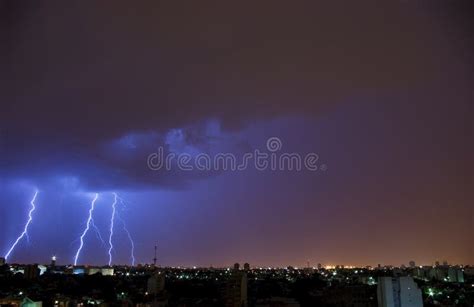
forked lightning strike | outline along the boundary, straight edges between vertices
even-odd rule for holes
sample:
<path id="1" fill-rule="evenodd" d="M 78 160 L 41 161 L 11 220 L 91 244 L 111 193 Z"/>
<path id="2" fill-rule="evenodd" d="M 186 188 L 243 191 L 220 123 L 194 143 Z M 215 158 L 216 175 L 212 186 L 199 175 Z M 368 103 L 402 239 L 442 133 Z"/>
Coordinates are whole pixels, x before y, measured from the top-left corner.
<path id="1" fill-rule="evenodd" d="M 36 207 L 35 203 L 37 196 L 39 192 L 40 191 L 36 190 L 32 199 L 30 202 L 31 207 L 30 208 L 28 215 L 28 219 L 26 224 L 25 224 L 23 232 L 20 235 L 16 240 L 8 251 L 4 258 L 7 260 L 19 242 L 25 237 L 29 240 L 28 233 L 28 228 L 33 218 L 33 212 L 35 211 Z"/>
<path id="2" fill-rule="evenodd" d="M 112 214 L 110 224 L 109 244 L 109 251 L 108 249 L 109 258 L 108 265 L 111 266 L 112 262 L 112 256 L 113 244 L 112 240 L 114 232 L 114 225 L 116 210 L 117 198 L 117 194 L 115 193 L 113 193 L 114 197 L 114 200 L 112 204 Z"/>
<path id="3" fill-rule="evenodd" d="M 130 253 L 131 261 L 132 266 L 134 266 L 136 261 L 134 253 L 134 242 L 130 233 L 126 226 L 125 222 L 118 213 L 117 215 L 117 220 L 118 218 L 121 222 L 123 227 L 123 229 L 127 235 L 128 238 L 131 245 L 131 249 Z M 120 198 L 121 203 L 124 208 L 125 206 L 124 199 Z"/>
<path id="4" fill-rule="evenodd" d="M 89 210 L 89 215 L 86 223 L 86 227 L 80 237 L 80 245 L 75 255 L 74 261 L 74 265 L 77 265 L 78 260 L 79 256 L 84 244 L 84 238 L 91 226 L 92 221 L 92 217 L 95 206 L 95 203 L 98 198 L 99 194 L 97 193 L 96 193 L 91 203 L 91 206 Z"/>
<path id="5" fill-rule="evenodd" d="M 91 220 L 91 226 L 95 231 L 98 239 L 100 240 L 102 245 L 105 246 L 105 241 L 102 236 L 99 229 L 95 223 L 93 217 Z"/>

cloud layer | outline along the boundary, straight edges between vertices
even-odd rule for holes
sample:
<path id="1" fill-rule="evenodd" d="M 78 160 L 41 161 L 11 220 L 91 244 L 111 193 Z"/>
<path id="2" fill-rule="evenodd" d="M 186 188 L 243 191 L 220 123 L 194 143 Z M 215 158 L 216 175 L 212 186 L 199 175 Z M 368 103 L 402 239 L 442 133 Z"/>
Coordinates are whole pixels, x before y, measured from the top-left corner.
<path id="1" fill-rule="evenodd" d="M 174 181 L 170 178 L 152 179 L 143 167 L 146 154 L 156 146 L 166 144 L 165 136 L 175 129 L 183 129 L 187 141 L 207 144 L 208 138 L 202 128 L 208 120 L 217 120 L 225 131 L 232 133 L 253 122 L 289 114 L 320 116 L 337 105 L 354 101 L 358 98 L 396 92 L 430 92 L 427 99 L 437 96 L 440 85 L 449 84 L 450 90 L 459 94 L 453 104 L 465 104 L 469 94 L 466 79 L 469 59 L 461 56 L 471 42 L 457 43 L 468 36 L 463 25 L 454 23 L 455 14 L 443 19 L 438 14 L 444 7 L 415 5 L 406 3 L 381 4 L 377 2 L 339 4 L 267 2 L 214 3 L 210 6 L 203 3 L 155 2 L 136 4 L 114 1 L 91 5 L 80 2 L 21 3 L 15 2 L 4 3 L 1 12 L 1 92 L 2 110 L 0 120 L 3 172 L 12 176 L 76 175 L 89 185 L 99 187 L 137 183 Z M 120 141 L 132 136 L 146 136 L 135 149 L 117 147 Z M 414 100 L 402 102 L 407 104 L 420 103 Z M 114 171 L 117 176 L 103 176 Z"/>

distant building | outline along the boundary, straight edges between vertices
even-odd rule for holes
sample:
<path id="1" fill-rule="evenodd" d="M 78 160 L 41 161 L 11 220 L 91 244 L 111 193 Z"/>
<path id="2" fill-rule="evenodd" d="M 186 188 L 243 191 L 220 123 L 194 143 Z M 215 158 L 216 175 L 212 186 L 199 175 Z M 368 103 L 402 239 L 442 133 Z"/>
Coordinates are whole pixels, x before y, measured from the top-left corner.
<path id="1" fill-rule="evenodd" d="M 448 269 L 447 280 L 445 281 L 453 282 L 464 283 L 464 275 L 462 269 L 455 267 L 449 267 Z"/>
<path id="2" fill-rule="evenodd" d="M 30 265 L 26 265 L 24 269 L 24 275 L 25 279 L 29 279 L 30 280 L 38 278 L 38 277 L 40 274 L 40 270 L 37 264 L 31 264 Z"/>
<path id="3" fill-rule="evenodd" d="M 321 270 L 323 267 L 321 263 L 318 263 L 317 266 L 318 270 Z"/>
<path id="4" fill-rule="evenodd" d="M 42 301 L 34 301 L 32 300 L 27 297 L 25 297 L 21 303 L 20 307 L 42 307 Z"/>
<path id="5" fill-rule="evenodd" d="M 409 265 L 410 268 L 414 268 L 416 265 L 415 261 L 411 261 L 410 260 Z"/>
<path id="6" fill-rule="evenodd" d="M 98 273 L 101 273 L 101 268 L 97 267 L 88 267 L 87 270 L 87 274 L 90 275 L 94 275 Z"/>
<path id="7" fill-rule="evenodd" d="M 12 306 L 31 307 L 42 307 L 42 301 L 34 301 L 27 297 L 22 298 L 24 299 L 14 298 L 8 298 L 0 299 L 0 306 Z"/>
<path id="8" fill-rule="evenodd" d="M 46 271 L 47 273 L 48 267 L 44 265 L 43 265 L 38 265 L 39 273 L 40 276 L 44 274 Z"/>
<path id="9" fill-rule="evenodd" d="M 358 277 L 357 279 L 359 283 L 369 285 L 374 285 L 376 284 L 376 280 L 371 276 L 363 275 Z"/>
<path id="10" fill-rule="evenodd" d="M 0 266 L 5 265 L 6 261 L 4 257 L 0 257 Z"/>
<path id="11" fill-rule="evenodd" d="M 244 266 L 244 270 L 249 271 L 250 269 L 250 264 L 249 263 L 245 263 Z"/>
<path id="12" fill-rule="evenodd" d="M 113 276 L 114 274 L 114 268 L 101 268 L 101 272 L 103 276 Z"/>
<path id="13" fill-rule="evenodd" d="M 87 269 L 83 266 L 77 266 L 73 267 L 73 274 L 76 275 L 85 274 L 86 270 Z"/>
<path id="14" fill-rule="evenodd" d="M 401 277 L 380 277 L 378 281 L 377 294 L 378 306 L 383 307 L 414 307 L 423 306 L 422 294 L 418 286 L 414 281 L 412 277 L 405 276 Z"/>
<path id="15" fill-rule="evenodd" d="M 247 290 L 247 276 L 246 272 L 238 270 L 238 264 L 235 264 L 231 276 L 226 285 L 225 294 L 225 307 L 248 307 Z"/>
<path id="16" fill-rule="evenodd" d="M 425 276 L 424 280 L 435 280 L 440 281 L 451 282 L 464 283 L 464 274 L 463 270 L 459 267 L 451 266 L 438 266 L 436 267 L 429 267 L 424 270 Z"/>

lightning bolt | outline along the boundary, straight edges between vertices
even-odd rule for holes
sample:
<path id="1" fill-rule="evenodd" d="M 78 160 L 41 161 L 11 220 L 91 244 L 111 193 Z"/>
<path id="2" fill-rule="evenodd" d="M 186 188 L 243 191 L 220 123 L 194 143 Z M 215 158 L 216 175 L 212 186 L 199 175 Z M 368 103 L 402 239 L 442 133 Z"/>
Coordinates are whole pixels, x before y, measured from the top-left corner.
<path id="1" fill-rule="evenodd" d="M 136 261 L 134 253 L 135 245 L 131 235 L 129 231 L 126 226 L 125 222 L 118 213 L 117 215 L 117 219 L 119 219 L 123 227 L 124 232 L 126 233 L 129 240 L 131 246 L 131 250 L 130 254 L 131 262 L 132 266 L 134 266 Z M 120 199 L 121 203 L 124 208 L 125 208 L 125 204 L 123 199 L 121 197 Z"/>
<path id="2" fill-rule="evenodd" d="M 92 215 L 95 207 L 95 203 L 98 198 L 99 194 L 97 193 L 96 193 L 91 203 L 91 206 L 89 210 L 89 215 L 86 223 L 86 227 L 80 237 L 80 245 L 75 255 L 74 261 L 74 265 L 77 265 L 77 263 L 79 256 L 84 244 L 84 238 L 88 231 L 89 231 L 91 224 L 92 223 L 93 223 Z"/>
<path id="3" fill-rule="evenodd" d="M 94 222 L 94 219 L 91 219 L 91 225 L 94 230 L 95 230 L 97 238 L 101 241 L 102 245 L 105 245 L 105 241 L 101 235 L 99 228 L 98 228 Z"/>
<path id="4" fill-rule="evenodd" d="M 26 224 L 25 224 L 23 232 L 20 235 L 16 240 L 8 251 L 4 258 L 7 259 L 13 251 L 18 243 L 25 237 L 29 240 L 28 232 L 28 228 L 30 224 L 32 221 L 32 215 L 36 208 L 35 202 L 38 194 L 39 192 L 40 191 L 36 190 L 32 199 L 30 202 L 31 207 L 30 208 L 28 215 L 28 219 Z"/>
<path id="5" fill-rule="evenodd" d="M 131 263 L 133 267 L 135 264 L 136 258 L 135 260 L 134 249 L 135 249 L 134 242 L 129 231 L 126 226 L 124 221 L 122 218 L 118 217 L 118 218 L 121 222 L 123 226 L 123 229 L 125 232 L 126 233 L 131 245 Z"/>
<path id="6" fill-rule="evenodd" d="M 114 200 L 112 204 L 112 214 L 110 224 L 109 246 L 108 255 L 109 253 L 109 260 L 108 265 L 111 266 L 112 262 L 112 254 L 113 246 L 112 239 L 114 232 L 114 223 L 116 211 L 117 198 L 117 194 L 115 193 L 113 193 L 114 197 Z"/>

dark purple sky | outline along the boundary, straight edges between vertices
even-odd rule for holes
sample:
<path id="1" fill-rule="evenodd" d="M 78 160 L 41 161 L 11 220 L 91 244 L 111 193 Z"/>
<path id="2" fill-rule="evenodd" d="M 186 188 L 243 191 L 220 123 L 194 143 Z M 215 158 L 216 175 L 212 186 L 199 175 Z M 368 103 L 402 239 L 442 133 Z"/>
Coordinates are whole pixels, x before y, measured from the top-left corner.
<path id="1" fill-rule="evenodd" d="M 445 259 L 457 263 L 474 263 L 472 246 L 473 198 L 473 28 L 470 19 L 470 7 L 463 2 L 407 1 L 384 3 L 373 1 L 324 4 L 313 1 L 205 2 L 156 1 L 137 4 L 115 1 L 93 3 L 52 1 L 48 3 L 5 1 L 0 3 L 0 155 L 0 253 L 5 254 L 23 229 L 35 187 L 40 191 L 29 233 L 30 241 L 21 240 L 8 260 L 22 262 L 45 262 L 55 253 L 60 263 L 72 263 L 84 227 L 93 193 L 100 193 L 93 218 L 103 237 L 108 239 L 113 191 L 126 200 L 118 209 L 135 242 L 135 255 L 139 263 L 151 262 L 154 244 L 159 245 L 159 262 L 164 265 L 229 265 L 237 261 L 265 266 L 317 264 L 401 264 L 412 260 L 426 264 Z M 151 171 L 147 166 L 147 156 L 163 146 L 167 154 L 232 153 L 238 157 L 257 149 L 265 151 L 268 137 L 278 137 L 284 145 L 279 153 L 319 154 L 318 163 L 328 166 L 326 171 L 259 171 L 251 167 L 243 171 Z M 108 243 L 102 247 L 94 232 L 87 233 L 79 263 L 106 264 Z M 115 224 L 113 263 L 130 263 L 130 244 L 119 220 Z"/>

